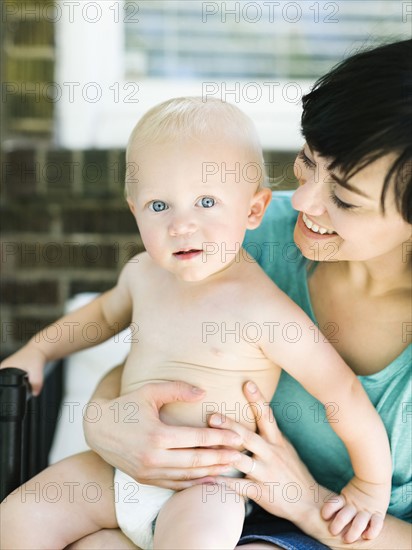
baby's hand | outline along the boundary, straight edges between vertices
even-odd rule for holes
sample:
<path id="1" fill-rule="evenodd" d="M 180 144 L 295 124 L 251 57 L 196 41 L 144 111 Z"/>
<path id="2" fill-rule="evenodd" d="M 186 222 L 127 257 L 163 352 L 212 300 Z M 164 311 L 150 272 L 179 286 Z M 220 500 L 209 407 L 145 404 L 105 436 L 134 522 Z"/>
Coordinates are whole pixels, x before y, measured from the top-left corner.
<path id="1" fill-rule="evenodd" d="M 36 348 L 32 346 L 26 345 L 15 353 L 3 360 L 0 365 L 0 368 L 14 367 L 19 368 L 27 372 L 29 377 L 29 381 L 31 385 L 33 394 L 37 396 L 40 392 L 43 384 L 43 373 L 46 362 L 47 362 L 45 356 Z"/>
<path id="2" fill-rule="evenodd" d="M 363 481 L 359 479 L 355 476 L 342 490 L 340 495 L 335 495 L 322 507 L 322 517 L 326 520 L 332 520 L 329 526 L 330 533 L 335 536 L 343 532 L 343 540 L 347 543 L 353 543 L 361 537 L 364 539 L 374 539 L 380 534 L 383 524 L 390 497 L 390 483 L 375 484 Z"/>

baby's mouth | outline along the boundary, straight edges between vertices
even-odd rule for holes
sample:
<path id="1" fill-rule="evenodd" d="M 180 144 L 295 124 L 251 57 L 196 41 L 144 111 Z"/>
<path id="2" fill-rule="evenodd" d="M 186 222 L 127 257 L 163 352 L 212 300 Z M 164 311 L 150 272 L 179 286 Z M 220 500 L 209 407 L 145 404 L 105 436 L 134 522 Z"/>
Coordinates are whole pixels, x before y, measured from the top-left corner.
<path id="1" fill-rule="evenodd" d="M 302 213 L 302 219 L 306 227 L 312 231 L 312 232 L 322 234 L 320 235 L 328 234 L 332 235 L 333 234 L 338 234 L 334 231 L 318 225 L 308 218 L 305 213 Z"/>
<path id="2" fill-rule="evenodd" d="M 189 249 L 187 250 L 181 250 L 173 253 L 173 256 L 178 256 L 183 257 L 192 255 L 197 254 L 202 252 L 202 250 L 200 249 Z"/>

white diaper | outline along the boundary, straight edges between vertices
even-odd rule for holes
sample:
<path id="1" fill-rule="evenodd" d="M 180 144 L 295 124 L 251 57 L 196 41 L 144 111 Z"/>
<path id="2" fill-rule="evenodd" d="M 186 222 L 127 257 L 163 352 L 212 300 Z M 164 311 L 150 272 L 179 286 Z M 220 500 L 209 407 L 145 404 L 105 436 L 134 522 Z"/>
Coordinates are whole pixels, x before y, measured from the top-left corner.
<path id="1" fill-rule="evenodd" d="M 127 537 L 142 550 L 151 550 L 153 546 L 154 523 L 160 510 L 174 493 L 173 490 L 138 483 L 132 478 L 119 470 L 116 470 L 114 479 L 115 495 L 115 505 L 117 520 L 120 528 Z"/>
<path id="2" fill-rule="evenodd" d="M 163 506 L 171 497 L 176 491 L 155 486 L 147 485 L 139 483 L 129 476 L 121 471 L 116 469 L 114 478 L 115 496 L 115 508 L 118 524 L 123 533 L 135 544 L 142 550 L 153 550 L 153 538 L 155 522 L 160 511 Z M 245 475 L 234 468 L 230 471 L 225 473 L 224 476 L 235 477 L 239 477 Z M 246 502 L 246 516 L 250 512 L 250 508 Z"/>

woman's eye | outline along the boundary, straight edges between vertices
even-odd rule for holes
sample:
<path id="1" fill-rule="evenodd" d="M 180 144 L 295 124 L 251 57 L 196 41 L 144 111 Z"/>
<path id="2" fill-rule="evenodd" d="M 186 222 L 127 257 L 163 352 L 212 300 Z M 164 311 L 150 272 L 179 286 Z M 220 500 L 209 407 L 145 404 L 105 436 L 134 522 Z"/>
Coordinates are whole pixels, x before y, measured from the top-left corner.
<path id="1" fill-rule="evenodd" d="M 215 199 L 211 197 L 202 197 L 198 202 L 197 204 L 202 206 L 204 208 L 210 208 L 214 206 L 215 204 Z"/>
<path id="2" fill-rule="evenodd" d="M 149 205 L 149 209 L 155 212 L 160 212 L 166 210 L 168 207 L 165 202 L 157 200 L 156 201 L 152 201 Z"/>
<path id="3" fill-rule="evenodd" d="M 353 209 L 357 208 L 357 206 L 346 203 L 342 201 L 332 192 L 330 195 L 330 197 L 332 201 L 338 208 L 343 209 L 350 210 L 348 209 Z"/>
<path id="4" fill-rule="evenodd" d="M 304 149 L 302 149 L 299 153 L 298 155 L 299 159 L 303 162 L 305 166 L 309 168 L 313 168 L 316 166 L 315 163 L 310 160 L 307 156 L 304 151 Z"/>

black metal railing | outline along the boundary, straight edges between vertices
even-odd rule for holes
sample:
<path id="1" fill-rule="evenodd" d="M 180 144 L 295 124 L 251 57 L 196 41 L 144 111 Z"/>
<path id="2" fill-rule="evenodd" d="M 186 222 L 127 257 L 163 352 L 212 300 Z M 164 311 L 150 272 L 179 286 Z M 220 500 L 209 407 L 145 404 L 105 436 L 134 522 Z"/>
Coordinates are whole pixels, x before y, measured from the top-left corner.
<path id="1" fill-rule="evenodd" d="M 48 466 L 48 458 L 59 413 L 63 389 L 63 377 L 61 363 L 49 363 L 45 369 L 45 379 L 43 389 L 38 397 L 32 396 L 27 374 L 24 370 L 13 368 L 0 369 L 0 502 L 16 488 Z"/>

